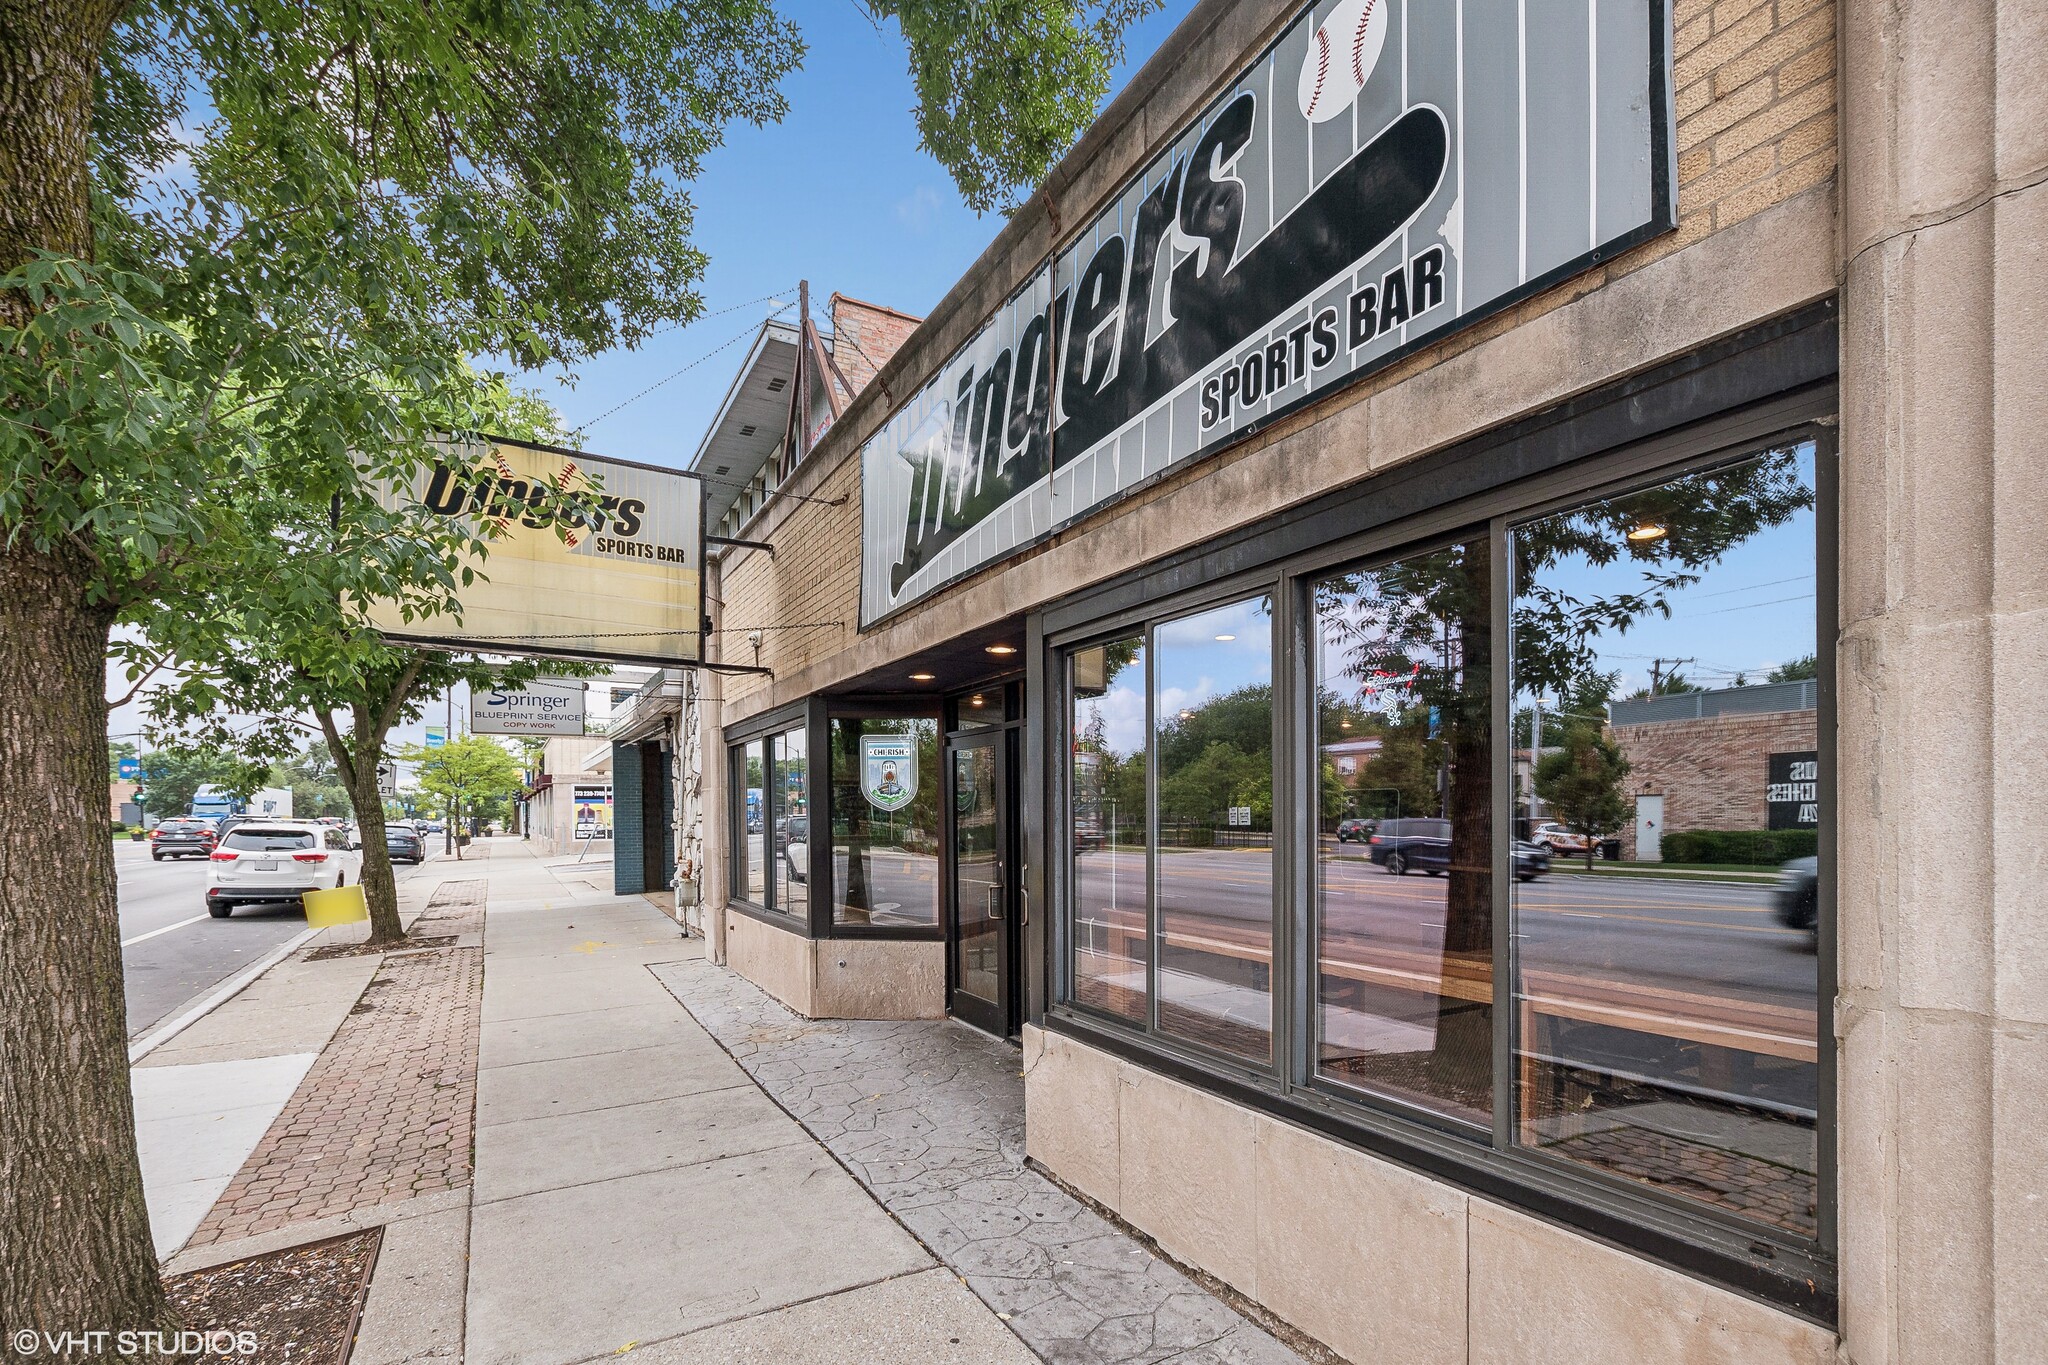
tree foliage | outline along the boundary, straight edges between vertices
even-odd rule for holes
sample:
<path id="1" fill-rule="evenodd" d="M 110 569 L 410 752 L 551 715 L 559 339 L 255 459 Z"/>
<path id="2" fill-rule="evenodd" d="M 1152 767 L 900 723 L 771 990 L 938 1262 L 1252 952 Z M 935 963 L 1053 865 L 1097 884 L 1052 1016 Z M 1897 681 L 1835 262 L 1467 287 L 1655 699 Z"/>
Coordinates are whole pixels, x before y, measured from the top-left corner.
<path id="1" fill-rule="evenodd" d="M 1791 660 L 1772 668 L 1767 675 L 1767 682 L 1776 684 L 1817 679 L 1818 673 L 1817 655 L 1809 654 Z"/>
<path id="2" fill-rule="evenodd" d="M 521 790 L 524 776 L 517 759 L 500 743 L 489 737 L 467 735 L 433 748 L 411 747 L 398 754 L 401 759 L 416 765 L 418 787 L 437 805 L 452 829 L 459 830 L 465 814 L 476 814 Z M 461 843 L 457 840 L 457 857 L 461 858 Z"/>
<path id="3" fill-rule="evenodd" d="M 1621 788 L 1631 766 L 1614 739 L 1597 726 L 1577 723 L 1567 729 L 1561 749 L 1547 754 L 1535 765 L 1535 793 L 1571 831 L 1586 836 L 1586 866 L 1592 865 L 1594 842 L 1623 828 L 1633 811 Z"/>
<path id="4" fill-rule="evenodd" d="M 161 819 L 188 813 L 197 790 L 204 785 L 219 786 L 238 799 L 245 800 L 269 780 L 269 762 L 252 760 L 217 745 L 195 744 L 154 748 L 141 756 L 143 779 L 137 797 L 149 817 Z"/>
<path id="5" fill-rule="evenodd" d="M 978 211 L 1007 207 L 1038 184 L 1080 130 L 1093 120 L 1124 51 L 1123 35 L 1132 23 L 1160 7 L 1162 0 L 867 0 L 866 9 L 878 19 L 895 19 L 906 41 L 918 100 L 917 120 L 923 146 L 950 170 L 965 201 Z"/>
<path id="6" fill-rule="evenodd" d="M 347 786 L 342 782 L 339 769 L 332 756 L 321 743 L 308 743 L 300 750 L 276 764 L 279 783 L 288 786 L 293 794 L 293 811 L 296 818 L 309 819 L 332 817 L 347 819 L 353 817 L 354 813 Z"/>

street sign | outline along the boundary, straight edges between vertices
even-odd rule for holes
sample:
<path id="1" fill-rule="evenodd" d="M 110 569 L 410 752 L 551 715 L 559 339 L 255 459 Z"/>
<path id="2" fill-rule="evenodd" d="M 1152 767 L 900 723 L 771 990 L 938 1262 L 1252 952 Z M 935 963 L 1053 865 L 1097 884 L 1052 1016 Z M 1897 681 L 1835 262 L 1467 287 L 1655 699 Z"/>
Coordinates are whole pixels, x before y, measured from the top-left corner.
<path id="1" fill-rule="evenodd" d="M 425 731 L 425 747 L 431 749 L 445 746 L 446 741 L 446 728 L 442 726 L 426 726 Z"/>
<path id="2" fill-rule="evenodd" d="M 381 796 L 390 797 L 395 796 L 397 791 L 397 773 L 396 766 L 390 762 L 378 765 L 377 772 L 378 791 Z"/>
<path id="3" fill-rule="evenodd" d="M 118 775 L 121 780 L 137 780 L 141 774 L 141 766 L 139 758 L 129 757 L 123 757 L 118 760 Z"/>

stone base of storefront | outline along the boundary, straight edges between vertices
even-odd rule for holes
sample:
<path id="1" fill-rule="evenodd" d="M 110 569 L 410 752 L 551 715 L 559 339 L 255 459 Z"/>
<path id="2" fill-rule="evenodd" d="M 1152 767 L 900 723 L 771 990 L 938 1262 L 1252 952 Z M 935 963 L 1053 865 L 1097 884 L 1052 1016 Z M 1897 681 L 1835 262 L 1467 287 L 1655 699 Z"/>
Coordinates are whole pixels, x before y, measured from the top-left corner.
<path id="1" fill-rule="evenodd" d="M 810 939 L 757 917 L 727 909 L 725 947 L 727 966 L 800 1014 L 810 1018 L 877 1019 L 934 1019 L 946 1016 L 945 944 L 936 940 Z"/>
<path id="2" fill-rule="evenodd" d="M 1027 1153 L 1051 1173 L 1152 1238 L 1171 1256 L 1216 1277 L 1350 1360 L 1425 1363 L 1572 1361 L 1576 1365 L 1684 1360 L 1744 1365 L 1824 1365 L 1835 1360 L 1835 1337 L 1820 1327 L 1186 1085 L 1069 1037 L 1025 1027 Z"/>

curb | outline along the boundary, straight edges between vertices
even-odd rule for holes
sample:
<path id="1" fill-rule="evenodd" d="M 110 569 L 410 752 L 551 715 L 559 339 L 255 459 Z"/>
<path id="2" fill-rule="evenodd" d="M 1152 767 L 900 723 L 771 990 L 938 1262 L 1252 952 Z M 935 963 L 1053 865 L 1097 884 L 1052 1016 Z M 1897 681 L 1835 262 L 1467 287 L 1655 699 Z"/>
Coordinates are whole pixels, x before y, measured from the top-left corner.
<path id="1" fill-rule="evenodd" d="M 237 995 L 263 974 L 326 930 L 320 928 L 309 928 L 235 974 L 187 1010 L 130 1044 L 128 1059 L 131 1066 L 156 1049 Z M 412 915 L 416 919 L 421 910 L 416 908 Z"/>
<path id="2" fill-rule="evenodd" d="M 325 930 L 320 928 L 309 928 L 276 948 L 229 979 L 186 1011 L 131 1044 L 128 1059 L 131 1066 L 245 989 L 259 977 Z"/>

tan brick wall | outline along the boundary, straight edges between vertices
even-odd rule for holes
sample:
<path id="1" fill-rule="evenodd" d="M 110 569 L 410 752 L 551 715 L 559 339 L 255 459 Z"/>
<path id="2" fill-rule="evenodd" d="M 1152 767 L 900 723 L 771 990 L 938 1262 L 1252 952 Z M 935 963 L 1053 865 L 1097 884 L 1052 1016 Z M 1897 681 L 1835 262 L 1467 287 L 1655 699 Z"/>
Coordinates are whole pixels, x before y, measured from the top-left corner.
<path id="1" fill-rule="evenodd" d="M 1803 710 L 1727 716 L 1614 727 L 1612 733 L 1632 766 L 1623 786 L 1629 795 L 1663 794 L 1666 833 L 1696 830 L 1761 830 L 1768 826 L 1766 791 L 1769 754 L 1817 750 L 1817 711 Z M 1622 834 L 1624 857 L 1635 858 L 1635 833 L 1632 823 Z"/>
<path id="2" fill-rule="evenodd" d="M 903 349 L 908 366 L 883 377 L 894 393 L 867 395 L 828 436 L 790 491 L 808 499 L 847 500 L 836 507 L 789 498 L 773 501 L 751 532 L 777 545 L 774 561 L 759 552 L 729 552 L 717 658 L 774 668 L 777 682 L 735 676 L 725 684 L 728 723 L 956 634 L 968 598 L 978 622 L 1026 610 L 1129 567 L 1130 548 L 1144 543 L 1148 557 L 1179 547 L 1154 541 L 1148 508 L 1207 479 L 1227 488 L 1233 466 L 1292 450 L 1314 451 L 1312 458 L 1284 458 L 1288 502 L 1303 501 L 1469 435 L 1446 419 L 1441 432 L 1390 445 L 1361 411 L 1411 381 L 1438 382 L 1447 363 L 1754 219 L 1808 191 L 1824 197 L 1819 211 L 1832 218 L 1836 152 L 1834 0 L 1675 0 L 1674 48 L 1679 190 L 1679 228 L 1437 344 L 1088 519 L 1055 538 L 941 592 L 864 639 L 857 633 L 861 524 L 858 447 L 982 319 L 957 311 L 1008 296 L 1042 261 L 1048 217 L 1068 229 L 1086 220 L 1156 148 L 1100 124 L 924 326 L 834 296 L 835 327 L 859 328 L 860 346 L 882 362 L 868 338 Z M 1297 8 L 1275 3 L 1254 30 L 1250 7 L 1215 10 L 1217 28 L 1181 52 L 1177 69 L 1233 71 Z M 1169 518 L 1191 541 L 1271 513 L 1253 500 L 1210 497 L 1204 489 Z M 1146 138 L 1164 138 L 1214 89 L 1180 91 L 1169 78 L 1133 113 Z M 1806 302 L 1838 276 L 1831 236 L 1771 312 Z M 1557 398 L 1613 379 L 1569 353 L 1543 356 Z M 1628 348 L 1630 367 L 1648 367 L 1712 337 L 1705 331 L 1678 344 Z M 1103 544 L 1102 553 L 1080 552 L 1080 570 L 1032 563 L 1078 542 Z M 1778 287 L 1751 274 L 1724 286 L 1765 298 Z M 1225 28 L 1245 42 L 1225 56 L 1202 49 Z M 1484 412 L 1496 394 L 1483 392 L 1458 410 Z M 758 657 L 744 639 L 753 627 L 765 630 Z M 1786 272 L 1781 261 L 1762 272 L 1774 278 Z M 1666 312 L 1692 302 L 1671 299 Z"/>

